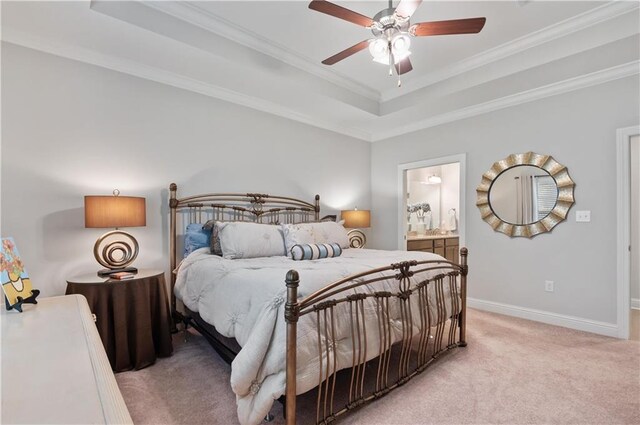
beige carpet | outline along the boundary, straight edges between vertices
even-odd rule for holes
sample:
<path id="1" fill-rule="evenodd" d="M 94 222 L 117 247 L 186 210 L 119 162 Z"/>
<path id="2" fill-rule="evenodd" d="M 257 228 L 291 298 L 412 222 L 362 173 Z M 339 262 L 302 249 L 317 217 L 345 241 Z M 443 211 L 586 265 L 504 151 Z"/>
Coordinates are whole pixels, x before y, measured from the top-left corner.
<path id="1" fill-rule="evenodd" d="M 640 342 L 624 341 L 470 309 L 468 346 L 451 352 L 409 383 L 379 400 L 343 417 L 342 424 L 603 424 L 640 424 Z M 182 334 L 175 334 L 175 353 L 171 358 L 161 359 L 153 366 L 139 371 L 119 373 L 116 377 L 135 424 L 236 424 L 235 398 L 228 385 L 230 369 L 200 336 L 192 335 L 188 343 L 183 342 Z M 276 403 L 272 411 L 277 416 L 273 424 L 283 424 L 281 404 Z"/>

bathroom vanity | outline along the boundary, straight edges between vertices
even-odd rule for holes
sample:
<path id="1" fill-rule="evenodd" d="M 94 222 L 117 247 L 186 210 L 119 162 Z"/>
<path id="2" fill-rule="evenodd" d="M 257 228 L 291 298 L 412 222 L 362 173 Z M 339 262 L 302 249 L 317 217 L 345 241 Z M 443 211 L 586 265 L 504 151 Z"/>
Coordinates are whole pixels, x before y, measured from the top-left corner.
<path id="1" fill-rule="evenodd" d="M 407 236 L 407 251 L 419 251 L 435 253 L 444 257 L 449 261 L 455 262 L 459 262 L 459 238 L 457 234 L 452 235 L 425 235 Z"/>

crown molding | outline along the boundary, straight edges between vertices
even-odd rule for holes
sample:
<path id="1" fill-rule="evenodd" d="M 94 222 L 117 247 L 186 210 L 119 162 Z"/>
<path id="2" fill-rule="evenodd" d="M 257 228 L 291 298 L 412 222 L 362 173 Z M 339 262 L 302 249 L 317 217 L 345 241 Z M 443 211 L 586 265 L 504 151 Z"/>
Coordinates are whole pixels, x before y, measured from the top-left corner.
<path id="1" fill-rule="evenodd" d="M 223 87 L 193 79 L 175 73 L 127 59 L 101 53 L 85 48 L 46 40 L 4 27 L 2 31 L 2 41 L 7 42 L 54 55 L 97 66 L 226 101 L 260 111 L 369 142 L 376 142 L 405 134 L 537 100 L 631 76 L 640 74 L 640 61 L 634 61 L 539 87 L 417 121 L 408 125 L 399 125 L 387 131 L 379 131 L 371 132 L 360 127 L 343 126 L 331 121 L 307 115 L 267 100 L 255 97 Z"/>
<path id="2" fill-rule="evenodd" d="M 640 3 L 628 1 L 613 1 L 529 34 L 523 36 L 450 65 L 406 83 L 404 88 L 410 92 L 421 89 L 453 77 L 473 70 L 551 41 L 555 40 L 597 24 L 640 9 Z M 408 92 L 399 92 L 395 89 L 390 89 L 381 93 L 380 101 L 383 102 L 406 95 Z"/>
<path id="3" fill-rule="evenodd" d="M 197 80 L 155 67 L 150 66 L 134 61 L 100 53 L 86 48 L 59 43 L 33 36 L 6 27 L 2 29 L 2 41 L 39 51 L 93 65 L 163 84 L 175 87 L 236 104 L 267 113 L 362 140 L 372 142 L 371 134 L 358 128 L 341 126 L 335 123 L 304 114 L 267 100 L 247 95 L 227 88 Z"/>
<path id="4" fill-rule="evenodd" d="M 373 101 L 380 102 L 380 92 L 349 78 L 345 77 L 330 69 L 308 58 L 297 53 L 285 46 L 274 42 L 208 11 L 188 1 L 175 2 L 171 1 L 153 1 L 144 3 L 145 6 L 161 12 L 180 20 L 184 21 L 230 40 L 277 59 L 281 61 Z"/>
<path id="5" fill-rule="evenodd" d="M 567 79 L 479 104 L 463 108 L 419 121 L 409 125 L 399 127 L 389 131 L 381 131 L 373 134 L 373 142 L 379 141 L 436 126 L 498 110 L 538 100 L 549 97 L 635 75 L 640 74 L 640 61 L 636 60 L 628 63 Z"/>

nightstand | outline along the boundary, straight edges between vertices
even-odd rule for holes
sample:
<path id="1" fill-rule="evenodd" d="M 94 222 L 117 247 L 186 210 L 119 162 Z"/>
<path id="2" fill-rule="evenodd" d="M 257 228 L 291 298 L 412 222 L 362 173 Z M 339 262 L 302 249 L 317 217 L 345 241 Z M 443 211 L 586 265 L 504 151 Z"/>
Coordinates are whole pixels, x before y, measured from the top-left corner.
<path id="1" fill-rule="evenodd" d="M 95 314 L 98 331 L 113 370 L 117 372 L 133 369 L 141 369 L 154 363 L 157 357 L 171 356 L 173 350 L 170 331 L 171 319 L 164 276 L 164 272 L 160 270 L 140 269 L 133 279 L 123 280 L 116 280 L 98 276 L 94 273 L 77 276 L 67 280 L 66 294 L 80 294 L 86 296 L 91 312 Z"/>

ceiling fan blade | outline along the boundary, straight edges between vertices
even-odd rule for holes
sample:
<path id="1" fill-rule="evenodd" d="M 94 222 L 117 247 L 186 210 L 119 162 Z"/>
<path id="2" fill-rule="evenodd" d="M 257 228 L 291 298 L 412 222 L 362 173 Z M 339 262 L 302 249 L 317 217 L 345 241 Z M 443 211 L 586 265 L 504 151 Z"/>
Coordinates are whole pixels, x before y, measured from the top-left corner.
<path id="1" fill-rule="evenodd" d="M 353 23 L 365 27 L 370 27 L 375 24 L 372 19 L 351 10 L 324 0 L 312 0 L 308 7 L 313 10 L 333 16 Z"/>
<path id="2" fill-rule="evenodd" d="M 342 51 L 337 54 L 325 59 L 322 63 L 326 65 L 332 65 L 360 51 L 368 47 L 369 41 L 365 40 Z"/>
<path id="3" fill-rule="evenodd" d="M 428 22 L 418 23 L 410 27 L 409 32 L 415 36 L 428 36 L 441 35 L 464 34 L 479 33 L 485 25 L 486 20 L 485 16 L 480 18 L 474 18 L 454 20 Z"/>
<path id="4" fill-rule="evenodd" d="M 395 63 L 395 68 L 396 70 L 398 75 L 401 75 L 411 71 L 413 68 L 410 60 L 409 57 L 407 57 L 396 64 Z"/>
<path id="5" fill-rule="evenodd" d="M 420 5 L 422 2 L 422 0 L 401 0 L 394 13 L 398 18 L 403 19 L 409 19 Z"/>

